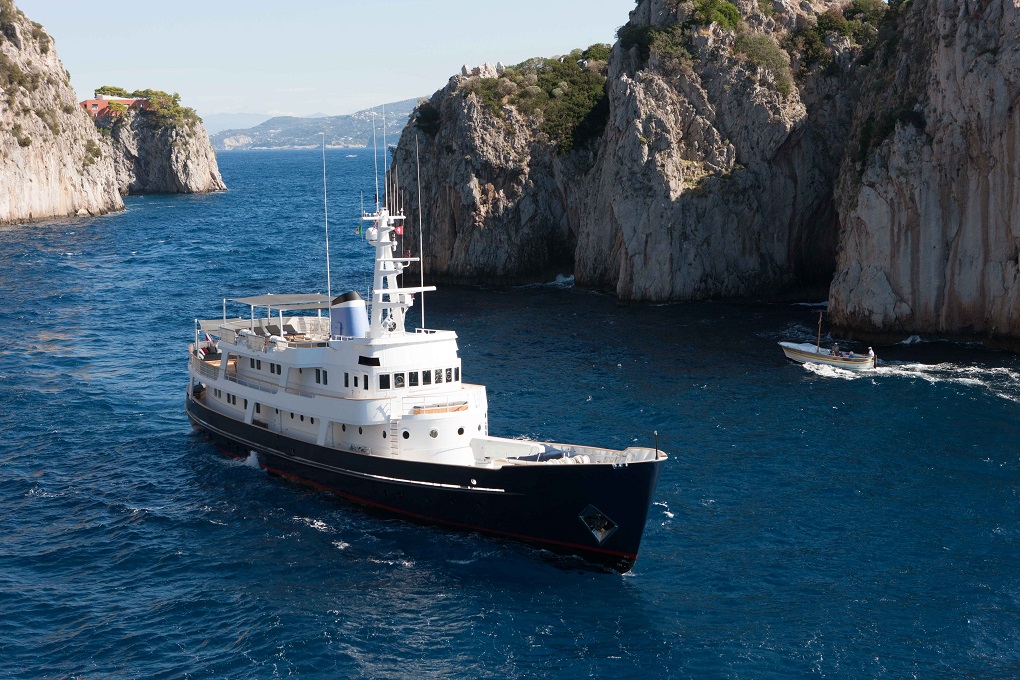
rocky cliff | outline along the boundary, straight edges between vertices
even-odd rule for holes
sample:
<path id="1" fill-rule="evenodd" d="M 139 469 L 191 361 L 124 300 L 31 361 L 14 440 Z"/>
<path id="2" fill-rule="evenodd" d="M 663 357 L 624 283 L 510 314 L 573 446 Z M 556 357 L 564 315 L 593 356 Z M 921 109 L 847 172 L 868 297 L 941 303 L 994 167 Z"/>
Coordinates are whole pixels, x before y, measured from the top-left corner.
<path id="1" fill-rule="evenodd" d="M 851 150 L 843 166 L 836 195 L 843 232 L 836 274 L 831 288 L 830 311 L 834 321 L 844 332 L 857 335 L 930 333 L 984 337 L 1017 347 L 1020 340 L 1020 11 L 1015 0 L 913 0 L 893 16 L 877 58 L 885 66 L 866 79 L 864 102 L 855 115 Z"/>
<path id="2" fill-rule="evenodd" d="M 113 162 L 89 116 L 79 107 L 67 73 L 57 57 L 52 40 L 42 27 L 32 22 L 8 0 L 0 0 L 0 225 L 55 216 L 97 214 L 124 208 L 114 179 Z"/>
<path id="3" fill-rule="evenodd" d="M 624 299 L 660 301 L 826 289 L 835 264 L 837 226 L 831 198 L 853 109 L 852 93 L 862 47 L 853 39 L 832 32 L 815 51 L 828 58 L 823 65 L 803 58 L 794 36 L 816 27 L 819 17 L 840 2 L 740 2 L 738 7 L 722 1 L 641 0 L 620 32 L 620 41 L 603 55 L 576 53 L 554 60 L 535 60 L 507 69 L 465 69 L 417 111 L 398 146 L 394 166 L 401 177 L 413 176 L 415 137 L 421 146 L 427 272 L 436 280 L 513 282 L 548 278 L 553 272 L 574 273 L 578 285 L 611 290 Z M 546 79 L 546 72 L 572 62 L 603 77 L 602 97 L 575 121 L 572 135 L 556 134 L 560 115 L 555 106 L 580 85 L 572 77 Z M 413 192 L 406 199 L 416 220 Z"/>
<path id="4" fill-rule="evenodd" d="M 204 193 L 226 189 L 218 168 L 216 157 L 208 135 L 195 115 L 176 121 L 167 121 L 150 111 L 127 111 L 110 126 L 108 143 L 114 163 L 118 187 L 123 195 L 165 193 Z"/>

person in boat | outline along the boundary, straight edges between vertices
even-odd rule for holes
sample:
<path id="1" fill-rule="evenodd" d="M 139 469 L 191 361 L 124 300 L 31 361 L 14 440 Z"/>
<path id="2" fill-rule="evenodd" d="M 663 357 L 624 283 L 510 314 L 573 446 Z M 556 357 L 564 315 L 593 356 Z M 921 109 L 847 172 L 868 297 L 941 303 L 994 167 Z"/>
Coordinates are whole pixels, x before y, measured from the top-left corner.
<path id="1" fill-rule="evenodd" d="M 872 347 L 869 347 L 868 350 L 868 356 L 873 359 L 875 357 L 875 353 Z"/>
<path id="2" fill-rule="evenodd" d="M 850 359 L 854 359 L 855 357 L 854 353 L 852 350 L 848 352 L 848 358 Z"/>
<path id="3" fill-rule="evenodd" d="M 838 343 L 834 344 L 830 352 L 830 355 L 836 357 L 840 356 L 839 347 Z"/>

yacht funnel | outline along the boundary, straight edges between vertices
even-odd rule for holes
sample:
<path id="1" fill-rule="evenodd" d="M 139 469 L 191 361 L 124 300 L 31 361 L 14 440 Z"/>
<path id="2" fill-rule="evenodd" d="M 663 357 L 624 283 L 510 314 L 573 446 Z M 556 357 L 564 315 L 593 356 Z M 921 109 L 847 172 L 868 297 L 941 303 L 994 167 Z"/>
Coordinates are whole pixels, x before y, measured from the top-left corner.
<path id="1" fill-rule="evenodd" d="M 357 291 L 351 291 L 336 298 L 330 303 L 331 336 L 359 337 L 367 337 L 369 326 L 366 303 Z"/>

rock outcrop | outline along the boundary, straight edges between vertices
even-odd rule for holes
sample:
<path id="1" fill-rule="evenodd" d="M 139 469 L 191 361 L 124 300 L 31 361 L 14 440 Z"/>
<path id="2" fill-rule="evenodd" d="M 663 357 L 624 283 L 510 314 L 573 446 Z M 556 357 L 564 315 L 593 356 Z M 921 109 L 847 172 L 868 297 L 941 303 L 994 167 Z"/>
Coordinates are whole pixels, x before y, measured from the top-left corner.
<path id="1" fill-rule="evenodd" d="M 863 84 L 868 108 L 862 105 L 856 114 L 851 150 L 843 167 L 836 195 L 843 231 L 836 275 L 831 287 L 830 312 L 838 329 L 856 336 L 924 333 L 985 338 L 1020 347 L 1020 9 L 1014 0 L 967 1 L 913 0 L 892 27 L 896 39 L 883 44 L 876 58 L 886 64 Z"/>
<path id="2" fill-rule="evenodd" d="M 518 69 L 468 68 L 421 106 L 402 137 L 395 157 L 396 174 L 413 177 L 415 137 L 421 145 L 426 270 L 434 280 L 512 282 L 548 279 L 552 273 L 573 273 L 579 286 L 611 290 L 623 299 L 661 301 L 827 289 L 834 265 L 837 232 L 832 193 L 853 108 L 847 101 L 859 49 L 847 40 L 833 42 L 834 68 L 804 70 L 806 75 L 794 83 L 787 54 L 778 46 L 790 30 L 839 2 L 774 3 L 767 15 L 760 2 L 740 2 L 745 27 L 739 38 L 731 27 L 697 19 L 694 2 L 641 0 L 605 62 L 592 55 L 579 60 L 584 69 L 605 73 L 605 97 L 584 122 L 599 127 L 586 142 L 569 146 L 548 134 L 547 111 L 535 110 L 519 92 L 531 89 Z M 411 191 L 405 200 L 415 224 L 417 200 Z M 552 100 L 569 82 L 542 94 Z"/>
<path id="3" fill-rule="evenodd" d="M 57 56 L 51 39 L 41 26 L 32 22 L 8 0 L 0 0 L 0 225 L 66 215 L 96 215 L 124 208 L 115 180 L 112 158 L 90 118 L 78 105 L 67 74 Z"/>
<path id="4" fill-rule="evenodd" d="M 578 285 L 612 290 L 622 299 L 657 301 L 759 295 L 827 285 L 835 255 L 836 230 L 830 195 L 836 175 L 832 158 L 839 158 L 850 111 L 831 95 L 849 89 L 850 74 L 846 68 L 811 75 L 795 87 L 788 75 L 756 64 L 742 49 L 750 35 L 769 51 L 788 60 L 777 44 L 786 28 L 833 3 L 803 4 L 771 18 L 757 13 L 757 5 L 746 8 L 757 31 L 740 37 L 716 23 L 690 29 L 686 54 L 651 48 L 645 63 L 638 44 L 626 50 L 622 40 L 613 50 L 608 81 L 610 117 L 601 145 L 599 160 L 578 193 L 579 224 L 575 274 Z M 630 30 L 662 29 L 665 33 L 691 19 L 690 4 L 645 0 L 631 13 Z"/>
<path id="5" fill-rule="evenodd" d="M 122 195 L 166 193 L 204 193 L 226 189 L 218 168 L 215 154 L 206 131 L 199 120 L 189 120 L 171 124 L 160 123 L 150 111 L 127 111 L 110 128 L 109 146 L 113 158 L 118 186 Z"/>

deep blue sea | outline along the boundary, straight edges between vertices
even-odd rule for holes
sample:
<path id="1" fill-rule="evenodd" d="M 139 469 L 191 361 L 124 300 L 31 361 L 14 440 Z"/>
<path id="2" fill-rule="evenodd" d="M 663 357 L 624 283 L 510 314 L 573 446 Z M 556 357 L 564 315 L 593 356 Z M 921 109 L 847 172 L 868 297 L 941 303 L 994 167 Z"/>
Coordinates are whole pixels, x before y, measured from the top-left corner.
<path id="1" fill-rule="evenodd" d="M 877 348 L 885 365 L 867 376 L 787 364 L 775 342 L 814 340 L 817 306 L 718 303 L 621 307 L 609 296 L 572 289 L 569 281 L 509 289 L 445 288 L 426 297 L 426 326 L 458 331 L 466 380 L 488 385 L 491 433 L 617 447 L 654 442 L 669 453 L 635 570 L 624 576 L 597 573 L 518 544 L 393 520 L 226 458 L 191 430 L 182 408 L 193 319 L 218 317 L 223 296 L 325 291 L 320 151 L 220 153 L 219 164 L 230 191 L 214 195 L 131 197 L 123 214 L 3 228 L 0 237 L 0 678 L 432 678 L 1015 678 L 1020 666 L 1020 358 L 970 345 L 924 342 Z M 368 286 L 370 252 L 354 234 L 362 199 L 373 196 L 372 151 L 328 150 L 333 293 Z"/>

